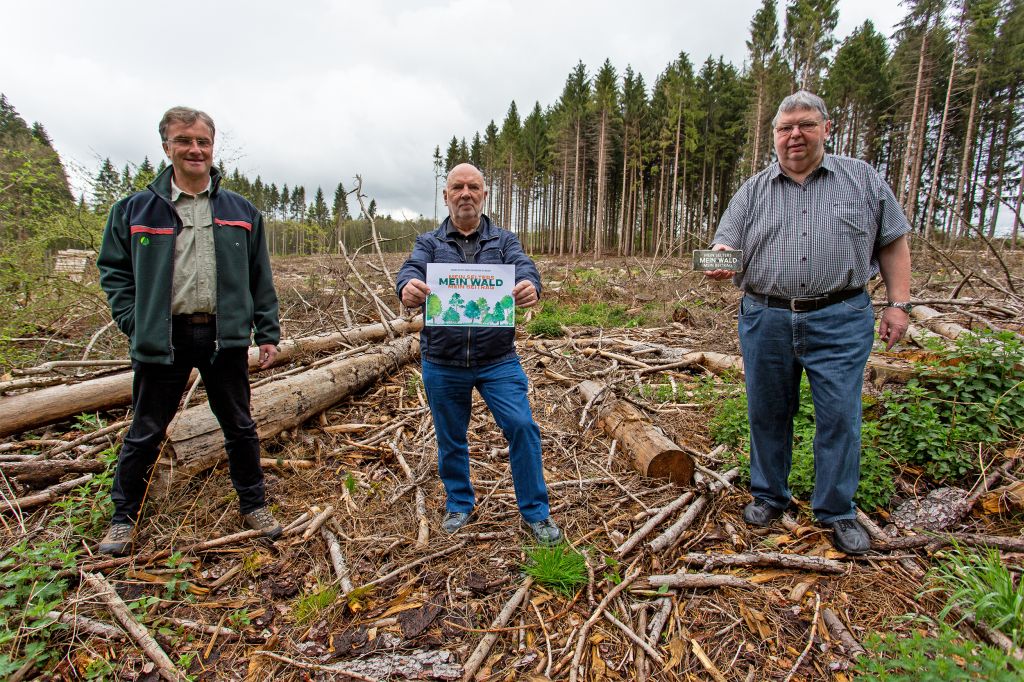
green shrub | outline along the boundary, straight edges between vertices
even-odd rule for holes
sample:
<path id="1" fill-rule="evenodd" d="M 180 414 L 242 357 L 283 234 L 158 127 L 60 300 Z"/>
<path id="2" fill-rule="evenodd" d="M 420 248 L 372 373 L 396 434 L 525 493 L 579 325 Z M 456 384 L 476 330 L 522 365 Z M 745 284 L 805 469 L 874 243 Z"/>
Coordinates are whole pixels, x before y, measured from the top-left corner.
<path id="1" fill-rule="evenodd" d="M 868 682 L 948 682 L 962 680 L 993 682 L 1016 682 L 1024 678 L 1024 663 L 1013 659 L 1000 649 L 965 640 L 955 630 L 943 625 L 937 636 L 931 636 L 915 630 L 909 637 L 900 637 L 896 633 L 872 634 L 863 642 L 870 655 L 858 658 L 855 668 L 858 680 Z"/>
<path id="2" fill-rule="evenodd" d="M 1019 436 L 1024 419 L 1024 342 L 1012 334 L 983 331 L 977 334 L 963 334 L 953 348 L 936 350 L 937 359 L 926 363 L 901 393 L 887 392 L 882 396 L 887 408 L 881 419 L 882 440 L 896 457 L 920 466 L 935 481 L 954 480 L 976 473 L 978 448 L 991 447 Z"/>

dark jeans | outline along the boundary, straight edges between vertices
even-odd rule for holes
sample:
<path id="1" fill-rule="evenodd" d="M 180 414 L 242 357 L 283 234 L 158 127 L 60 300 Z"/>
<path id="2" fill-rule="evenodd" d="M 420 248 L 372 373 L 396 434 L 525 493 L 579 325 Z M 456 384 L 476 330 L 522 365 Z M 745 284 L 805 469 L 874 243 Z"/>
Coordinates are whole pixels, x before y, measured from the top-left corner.
<path id="1" fill-rule="evenodd" d="M 861 396 L 864 370 L 872 345 L 874 316 L 870 298 L 866 292 L 816 311 L 803 313 L 769 307 L 747 295 L 742 299 L 739 320 L 739 336 L 743 355 L 751 441 L 751 494 L 777 508 L 785 509 L 791 497 L 788 481 L 791 467 L 794 417 L 798 409 L 801 372 L 807 372 L 815 411 L 815 435 L 814 442 L 815 486 L 811 502 L 815 515 L 823 524 L 856 517 L 853 499 L 859 483 L 860 465 Z"/>
<path id="2" fill-rule="evenodd" d="M 169 365 L 133 361 L 133 421 L 120 452 L 111 493 L 115 508 L 113 523 L 136 523 L 149 476 L 156 459 L 167 428 L 176 413 L 193 367 L 199 370 L 212 410 L 225 434 L 225 447 L 228 455 L 231 480 L 239 498 L 242 514 L 248 513 L 265 505 L 264 480 L 259 458 L 261 445 L 250 412 L 247 348 L 220 349 L 215 356 L 215 324 L 191 324 L 176 317 L 172 329 L 174 363 Z"/>
<path id="3" fill-rule="evenodd" d="M 513 484 L 520 513 L 528 523 L 549 518 L 549 502 L 543 474 L 540 428 L 533 419 L 528 398 L 528 380 L 517 358 L 509 360 L 477 367 L 454 367 L 422 361 L 422 377 L 435 427 L 438 450 L 438 470 L 447 494 L 446 511 L 469 513 L 474 509 L 475 496 L 470 477 L 467 431 L 471 415 L 472 394 L 474 386 L 484 399 L 509 444 L 510 462 Z"/>

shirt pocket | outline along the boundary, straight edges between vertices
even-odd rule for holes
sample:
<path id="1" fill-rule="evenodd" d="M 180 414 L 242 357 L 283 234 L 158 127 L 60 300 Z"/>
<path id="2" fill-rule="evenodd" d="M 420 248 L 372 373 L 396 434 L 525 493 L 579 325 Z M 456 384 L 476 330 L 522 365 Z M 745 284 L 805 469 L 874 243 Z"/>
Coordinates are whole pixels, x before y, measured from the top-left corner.
<path id="1" fill-rule="evenodd" d="M 861 237 L 875 234 L 875 222 L 874 217 L 863 202 L 851 201 L 833 201 L 829 206 L 824 217 L 826 223 L 825 227 L 840 234 L 848 234 L 855 237 Z"/>
<path id="2" fill-rule="evenodd" d="M 477 255 L 476 263 L 487 264 L 502 264 L 504 260 L 503 250 L 495 244 L 494 246 L 490 246 L 490 245 L 483 247 Z"/>

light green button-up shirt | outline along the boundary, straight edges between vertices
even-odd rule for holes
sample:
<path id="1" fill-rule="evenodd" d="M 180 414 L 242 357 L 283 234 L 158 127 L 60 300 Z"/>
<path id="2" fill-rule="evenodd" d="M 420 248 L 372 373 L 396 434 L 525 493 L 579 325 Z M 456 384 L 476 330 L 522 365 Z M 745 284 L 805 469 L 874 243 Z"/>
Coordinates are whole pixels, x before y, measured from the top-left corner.
<path id="1" fill-rule="evenodd" d="M 216 313 L 216 262 L 209 186 L 197 195 L 189 194 L 178 187 L 172 177 L 171 186 L 171 197 L 175 208 L 182 221 L 183 227 L 176 240 L 174 272 L 172 290 L 172 314 L 207 313 Z"/>

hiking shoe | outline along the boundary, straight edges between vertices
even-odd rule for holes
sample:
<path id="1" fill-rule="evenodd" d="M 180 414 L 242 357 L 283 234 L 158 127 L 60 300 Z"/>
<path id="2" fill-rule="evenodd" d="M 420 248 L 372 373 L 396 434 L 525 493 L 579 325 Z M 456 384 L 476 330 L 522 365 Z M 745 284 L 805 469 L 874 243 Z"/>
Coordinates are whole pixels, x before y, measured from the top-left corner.
<path id="1" fill-rule="evenodd" d="M 247 514 L 242 515 L 243 525 L 250 529 L 262 531 L 264 536 L 273 539 L 281 535 L 282 531 L 282 527 L 273 515 L 267 506 L 263 506 Z"/>
<path id="2" fill-rule="evenodd" d="M 833 543 L 836 548 L 845 553 L 855 555 L 862 554 L 871 549 L 870 538 L 863 526 L 855 519 L 841 519 L 830 525 L 833 531 Z"/>
<path id="3" fill-rule="evenodd" d="M 461 512 L 446 512 L 441 527 L 444 532 L 450 535 L 455 533 L 465 526 L 469 522 L 470 514 Z"/>
<path id="4" fill-rule="evenodd" d="M 767 502 L 756 498 L 743 509 L 743 519 L 749 525 L 760 527 L 765 527 L 769 526 L 783 515 L 784 510 L 774 507 Z"/>
<path id="5" fill-rule="evenodd" d="M 549 518 L 538 521 L 526 523 L 529 528 L 534 538 L 539 544 L 546 545 L 554 545 L 559 543 L 562 539 L 562 531 Z"/>
<path id="6" fill-rule="evenodd" d="M 123 556 L 131 552 L 134 540 L 134 534 L 135 528 L 134 524 L 128 523 L 112 523 L 105 535 L 100 542 L 98 549 L 99 553 L 114 556 Z"/>

